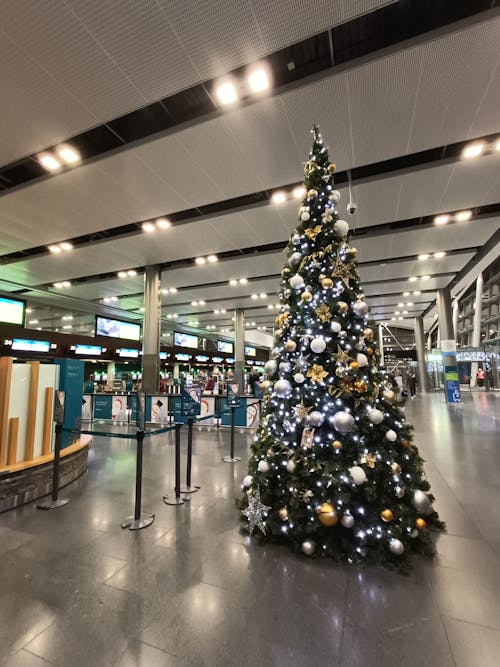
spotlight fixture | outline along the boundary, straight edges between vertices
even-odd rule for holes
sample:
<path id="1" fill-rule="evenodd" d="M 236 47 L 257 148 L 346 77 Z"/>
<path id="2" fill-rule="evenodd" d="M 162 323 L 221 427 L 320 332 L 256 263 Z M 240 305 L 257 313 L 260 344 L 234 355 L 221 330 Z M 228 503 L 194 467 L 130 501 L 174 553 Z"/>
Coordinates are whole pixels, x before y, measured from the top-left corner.
<path id="1" fill-rule="evenodd" d="M 142 225 L 142 230 L 145 232 L 150 233 L 155 231 L 156 230 L 156 226 L 153 223 L 149 222 L 144 222 Z"/>
<path id="2" fill-rule="evenodd" d="M 62 285 L 64 288 L 68 288 L 71 287 L 71 282 L 69 281 L 64 281 L 63 280 Z"/>
<path id="3" fill-rule="evenodd" d="M 221 314 L 225 314 L 226 313 L 226 309 L 221 309 L 220 312 Z"/>
<path id="4" fill-rule="evenodd" d="M 51 253 L 57 254 L 61 252 L 62 251 L 59 245 L 49 245 L 48 248 Z"/>
<path id="5" fill-rule="evenodd" d="M 270 87 L 270 78 L 267 67 L 261 66 L 255 66 L 250 72 L 247 78 L 248 83 L 250 90 L 254 93 L 259 93 L 269 89 Z"/>
<path id="6" fill-rule="evenodd" d="M 500 139 L 497 139 L 496 143 L 495 141 L 494 149 L 496 152 L 500 151 Z"/>
<path id="7" fill-rule="evenodd" d="M 303 186 L 299 186 L 293 189 L 293 196 L 295 199 L 299 199 L 303 198 L 306 192 L 305 188 Z"/>
<path id="8" fill-rule="evenodd" d="M 127 276 L 129 277 L 133 277 L 137 275 L 137 271 L 132 269 L 127 271 Z"/>
<path id="9" fill-rule="evenodd" d="M 172 288 L 169 288 L 168 292 L 174 294 L 172 293 L 177 293 L 178 291 L 179 290 L 175 287 L 170 287 Z"/>
<path id="10" fill-rule="evenodd" d="M 229 282 L 229 285 L 232 286 L 236 286 L 238 283 L 239 282 L 235 279 L 231 279 Z"/>
<path id="11" fill-rule="evenodd" d="M 414 276 L 411 276 L 409 279 L 410 282 L 414 282 L 417 281 L 418 278 Z"/>
<path id="12" fill-rule="evenodd" d="M 423 261 L 429 259 L 430 255 L 426 253 L 423 253 L 418 255 L 418 260 Z"/>
<path id="13" fill-rule="evenodd" d="M 36 319 L 35 320 L 31 320 L 27 323 L 31 325 L 32 325 L 40 323 L 38 322 L 40 321 Z"/>
<path id="14" fill-rule="evenodd" d="M 143 313 L 145 312 L 145 308 L 144 307 L 140 307 L 139 310 L 139 312 Z"/>
<path id="15" fill-rule="evenodd" d="M 72 325 L 63 325 L 63 329 L 67 330 L 72 329 Z"/>
<path id="16" fill-rule="evenodd" d="M 455 219 L 460 222 L 465 221 L 469 221 L 472 216 L 472 211 L 468 210 L 458 212 L 455 216 Z"/>
<path id="17" fill-rule="evenodd" d="M 398 303 L 398 307 L 403 307 L 404 305 L 404 303 Z"/>
<path id="18" fill-rule="evenodd" d="M 439 251 L 434 253 L 433 257 L 437 259 L 444 257 L 446 253 L 443 251 Z"/>
<path id="19" fill-rule="evenodd" d="M 64 163 L 71 166 L 76 164 L 81 161 L 81 157 L 79 152 L 75 149 L 67 144 L 63 144 L 56 149 L 58 155 Z"/>
<path id="20" fill-rule="evenodd" d="M 203 257 L 198 257 L 195 259 L 195 263 L 199 265 L 202 265 L 206 263 L 206 259 Z"/>
<path id="21" fill-rule="evenodd" d="M 55 172 L 59 170 L 62 166 L 60 162 L 54 156 L 49 153 L 41 153 L 37 158 L 38 162 L 49 172 Z"/>
<path id="22" fill-rule="evenodd" d="M 258 295 L 256 294 L 252 294 L 251 297 L 251 299 L 255 300 L 258 299 Z"/>
<path id="23" fill-rule="evenodd" d="M 192 301 L 191 304 L 193 306 L 198 306 L 198 301 Z"/>
<path id="24" fill-rule="evenodd" d="M 448 223 L 450 219 L 450 215 L 446 214 L 441 214 L 434 217 L 433 221 L 435 225 L 443 225 Z"/>
<path id="25" fill-rule="evenodd" d="M 244 285 L 248 283 L 248 279 L 246 278 L 240 278 L 239 280 L 239 284 Z"/>
<path id="26" fill-rule="evenodd" d="M 218 261 L 218 259 L 217 255 L 212 255 L 214 254 L 207 256 L 207 261 L 210 263 L 214 263 Z"/>
<path id="27" fill-rule="evenodd" d="M 267 294 L 266 293 L 262 293 L 259 295 L 260 299 L 265 299 L 267 298 Z"/>
<path id="28" fill-rule="evenodd" d="M 66 315 L 68 316 L 64 316 L 63 315 L 62 320 L 73 320 L 73 316 L 71 315 Z"/>
<path id="29" fill-rule="evenodd" d="M 410 294 L 410 292 L 406 291 L 408 292 L 404 292 L 403 295 L 404 296 L 409 296 Z"/>
<path id="30" fill-rule="evenodd" d="M 463 149 L 462 153 L 462 157 L 467 159 L 477 157 L 482 154 L 485 147 L 485 144 L 482 142 L 475 142 L 477 143 L 470 144 Z"/>
<path id="31" fill-rule="evenodd" d="M 171 224 L 169 220 L 165 218 L 158 218 L 156 221 L 156 226 L 161 229 L 165 229 L 170 228 Z"/>
<path id="32" fill-rule="evenodd" d="M 61 249 L 61 250 L 66 251 L 72 250 L 73 248 L 73 244 L 69 242 L 61 242 L 59 245 Z"/>
<path id="33" fill-rule="evenodd" d="M 206 304 L 207 303 L 203 300 L 201 300 L 198 302 L 200 306 L 202 306 Z"/>
<path id="34" fill-rule="evenodd" d="M 127 272 L 125 271 L 119 271 L 117 275 L 118 277 L 122 279 L 127 277 Z"/>
<path id="35" fill-rule="evenodd" d="M 421 279 L 422 280 L 424 280 L 425 281 L 430 279 L 430 275 L 424 275 L 426 276 L 422 276 Z"/>
<path id="36" fill-rule="evenodd" d="M 286 200 L 286 194 L 282 191 L 277 191 L 272 194 L 271 199 L 274 204 L 280 204 L 285 202 Z"/>
<path id="37" fill-rule="evenodd" d="M 216 96 L 221 104 L 226 105 L 230 105 L 235 103 L 238 99 L 238 94 L 235 85 L 230 81 L 225 81 L 218 85 L 215 92 Z"/>
<path id="38" fill-rule="evenodd" d="M 413 292 L 414 297 L 415 296 L 417 296 L 421 294 L 421 291 L 417 291 L 419 290 Z"/>
<path id="39" fill-rule="evenodd" d="M 407 302 L 407 307 L 410 307 L 414 305 L 413 302 Z"/>

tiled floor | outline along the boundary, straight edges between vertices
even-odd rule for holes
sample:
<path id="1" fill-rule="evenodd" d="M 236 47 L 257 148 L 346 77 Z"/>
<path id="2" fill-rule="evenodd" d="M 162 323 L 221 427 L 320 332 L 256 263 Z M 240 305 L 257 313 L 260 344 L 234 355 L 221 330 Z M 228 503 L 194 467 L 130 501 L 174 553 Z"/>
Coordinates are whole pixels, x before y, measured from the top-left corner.
<path id="1" fill-rule="evenodd" d="M 238 534 L 238 515 L 233 503 L 244 471 L 249 439 L 245 433 L 237 435 L 237 453 L 244 458 L 238 465 L 220 462 L 228 447 L 228 432 L 196 431 L 193 478 L 203 486 L 190 503 L 180 507 L 165 507 L 161 495 L 171 487 L 173 449 L 170 435 L 147 440 L 144 467 L 144 508 L 157 513 L 152 527 L 135 533 L 119 529 L 119 520 L 132 512 L 135 463 L 132 441 L 97 438 L 91 452 L 88 475 L 65 491 L 72 503 L 54 512 L 39 512 L 32 506 L 0 516 L 0 663 L 9 667 L 86 666 L 153 667 L 194 665 L 227 666 L 337 666 L 494 667 L 500 663 L 500 395 L 468 394 L 462 406 L 446 407 L 440 395 L 416 398 L 407 405 L 408 418 L 415 424 L 417 442 L 427 461 L 427 471 L 437 499 L 436 507 L 448 526 L 448 533 L 438 538 L 438 557 L 432 562 L 417 561 L 411 576 L 405 577 L 377 568 L 360 569 L 298 558 L 283 548 L 253 546 Z"/>

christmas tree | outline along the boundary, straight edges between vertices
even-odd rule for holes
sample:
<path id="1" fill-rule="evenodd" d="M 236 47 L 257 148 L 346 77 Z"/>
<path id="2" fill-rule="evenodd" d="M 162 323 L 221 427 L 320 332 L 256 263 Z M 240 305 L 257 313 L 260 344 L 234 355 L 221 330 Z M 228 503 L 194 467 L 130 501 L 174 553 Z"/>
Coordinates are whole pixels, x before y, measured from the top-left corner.
<path id="1" fill-rule="evenodd" d="M 262 420 L 253 443 L 248 474 L 243 481 L 244 495 L 241 502 L 243 529 L 272 540 L 285 541 L 308 556 L 327 556 L 351 562 L 381 563 L 405 568 L 411 552 L 434 553 L 429 528 L 443 526 L 434 510 L 421 456 L 412 441 L 412 430 L 398 404 L 393 377 L 380 367 L 374 331 L 367 318 L 369 310 L 357 273 L 357 250 L 348 242 L 349 225 L 337 215 L 340 193 L 333 188 L 335 165 L 331 163 L 317 126 L 313 128 L 313 148 L 305 165 L 304 198 L 298 212 L 299 224 L 287 248 L 287 263 L 281 272 L 280 313 L 276 318 L 275 347 L 265 367 L 268 378 L 263 384 L 265 394 L 262 410 Z"/>

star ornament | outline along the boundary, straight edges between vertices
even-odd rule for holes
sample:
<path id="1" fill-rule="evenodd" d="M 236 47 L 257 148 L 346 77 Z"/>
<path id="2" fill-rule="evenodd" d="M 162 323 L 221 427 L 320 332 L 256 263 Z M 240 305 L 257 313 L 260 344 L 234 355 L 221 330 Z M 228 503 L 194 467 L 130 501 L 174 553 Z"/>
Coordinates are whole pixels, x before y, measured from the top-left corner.
<path id="1" fill-rule="evenodd" d="M 322 303 L 315 311 L 316 314 L 320 320 L 320 321 L 324 323 L 330 321 L 332 317 L 332 314 L 329 307 L 326 303 Z"/>
<path id="2" fill-rule="evenodd" d="M 312 409 L 312 407 L 306 407 L 303 402 L 302 403 L 296 406 L 295 405 L 294 412 L 296 417 L 301 421 L 305 419 L 305 418 Z"/>
<path id="3" fill-rule="evenodd" d="M 356 278 L 355 268 L 354 264 L 350 262 L 346 264 L 337 256 L 333 268 L 332 272 L 331 277 L 340 279 L 344 284 L 346 288 L 349 288 L 349 284 L 350 280 Z"/>
<path id="4" fill-rule="evenodd" d="M 324 370 L 322 365 L 315 364 L 307 371 L 307 375 L 311 380 L 311 381 L 315 383 L 317 382 L 321 382 L 328 376 L 328 372 Z"/>
<path id="5" fill-rule="evenodd" d="M 338 365 L 348 365 L 351 360 L 351 359 L 348 353 L 342 349 L 338 344 L 337 347 L 336 361 Z"/>
<path id="6" fill-rule="evenodd" d="M 251 535 L 257 526 L 265 536 L 266 532 L 264 518 L 265 516 L 270 509 L 270 507 L 263 504 L 260 498 L 260 489 L 253 491 L 247 491 L 248 505 L 241 513 L 249 520 L 249 531 Z"/>
<path id="7" fill-rule="evenodd" d="M 315 240 L 318 235 L 321 231 L 322 229 L 321 225 L 318 225 L 313 228 L 309 228 L 304 231 L 305 235 L 312 240 Z"/>

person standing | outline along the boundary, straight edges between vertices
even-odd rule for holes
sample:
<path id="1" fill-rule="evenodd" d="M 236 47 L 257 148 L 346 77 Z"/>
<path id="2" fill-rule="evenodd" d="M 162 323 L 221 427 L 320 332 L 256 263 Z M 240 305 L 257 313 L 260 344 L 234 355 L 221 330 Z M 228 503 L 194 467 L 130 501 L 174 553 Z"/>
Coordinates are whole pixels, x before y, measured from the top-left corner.
<path id="1" fill-rule="evenodd" d="M 408 381 L 408 385 L 410 392 L 411 399 L 412 398 L 414 398 L 416 394 L 416 375 L 414 371 L 413 370 L 409 372 Z"/>

